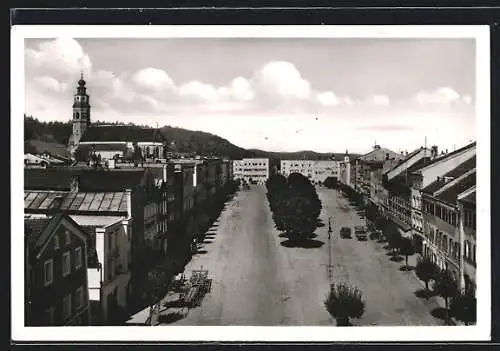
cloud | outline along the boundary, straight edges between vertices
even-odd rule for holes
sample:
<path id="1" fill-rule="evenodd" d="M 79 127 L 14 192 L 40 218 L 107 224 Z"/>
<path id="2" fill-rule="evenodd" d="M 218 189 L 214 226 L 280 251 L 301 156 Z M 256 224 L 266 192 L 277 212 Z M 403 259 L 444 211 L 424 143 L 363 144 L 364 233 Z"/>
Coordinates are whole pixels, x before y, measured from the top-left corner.
<path id="1" fill-rule="evenodd" d="M 142 69 L 138 71 L 133 75 L 131 79 L 134 84 L 141 89 L 157 91 L 159 90 L 174 89 L 174 82 L 164 70 L 149 67 L 148 68 Z"/>
<path id="2" fill-rule="evenodd" d="M 51 40 L 46 40 L 33 47 L 27 47 L 25 51 L 26 65 L 26 91 L 38 90 L 39 94 L 26 94 L 27 99 L 49 93 L 53 94 L 51 99 L 37 101 L 36 105 L 48 110 L 55 108 L 54 104 L 59 104 L 58 109 L 70 105 L 80 72 L 83 68 L 93 110 L 101 114 L 119 113 L 125 115 L 136 113 L 153 116 L 169 114 L 218 113 L 225 112 L 306 114 L 335 111 L 344 107 L 352 107 L 353 113 L 363 114 L 372 106 L 396 106 L 400 101 L 391 101 L 390 97 L 380 94 L 354 99 L 327 88 L 316 89 L 292 62 L 282 61 L 273 61 L 265 63 L 248 76 L 237 76 L 233 79 L 219 85 L 194 79 L 189 81 L 174 81 L 168 72 L 158 67 L 149 66 L 130 72 L 113 72 L 106 70 L 95 69 L 90 57 L 76 40 L 67 38 Z M 436 104 L 447 104 L 458 101 L 464 104 L 472 104 L 472 98 L 467 95 L 461 97 L 450 87 L 442 87 L 433 91 L 422 91 L 414 97 L 420 106 Z M 34 102 L 29 106 L 35 106 Z"/>
<path id="3" fill-rule="evenodd" d="M 388 96 L 384 95 L 376 95 L 371 98 L 371 102 L 375 105 L 380 106 L 386 106 L 390 104 L 390 100 Z"/>
<path id="4" fill-rule="evenodd" d="M 311 96 L 312 92 L 311 84 L 301 76 L 300 72 L 292 63 L 284 61 L 273 61 L 266 64 L 256 71 L 251 81 L 251 85 L 257 96 L 266 100 L 270 99 L 284 101 L 292 100 L 296 99 L 301 100 L 306 100 Z"/>
<path id="5" fill-rule="evenodd" d="M 47 92 L 58 93 L 62 92 L 66 90 L 66 84 L 62 83 L 59 82 L 59 81 L 52 77 L 46 76 L 38 76 L 40 77 L 35 77 L 33 80 L 34 84 Z"/>
<path id="6" fill-rule="evenodd" d="M 58 38 L 58 39 L 42 42 L 34 49 L 28 47 L 25 51 L 25 61 L 27 70 L 31 70 L 35 72 L 42 72 L 46 75 L 51 76 L 57 79 L 62 78 L 74 77 L 78 76 L 81 70 L 85 72 L 90 72 L 92 67 L 91 59 L 85 54 L 81 46 L 76 40 L 69 38 Z"/>
<path id="7" fill-rule="evenodd" d="M 472 103 L 472 99 L 471 96 L 467 95 L 466 95 L 462 97 L 462 101 L 467 104 L 468 104 L 468 105 Z"/>
<path id="8" fill-rule="evenodd" d="M 456 91 L 449 87 L 441 87 L 433 91 L 425 91 L 419 92 L 415 98 L 418 103 L 422 105 L 439 104 L 450 104 L 456 102 L 460 100 L 460 95 Z"/>

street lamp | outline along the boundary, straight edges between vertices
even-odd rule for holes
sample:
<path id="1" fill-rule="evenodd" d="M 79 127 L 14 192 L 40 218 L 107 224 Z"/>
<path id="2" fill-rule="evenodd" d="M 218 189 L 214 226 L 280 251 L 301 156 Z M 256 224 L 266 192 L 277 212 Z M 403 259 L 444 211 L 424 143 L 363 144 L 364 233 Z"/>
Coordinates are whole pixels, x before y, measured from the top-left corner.
<path id="1" fill-rule="evenodd" d="M 327 271 L 328 269 L 328 276 L 330 287 L 332 287 L 333 283 L 332 281 L 333 277 L 333 268 L 331 254 L 331 238 L 332 230 L 331 217 L 329 217 L 328 232 L 328 255 L 329 261 Z"/>

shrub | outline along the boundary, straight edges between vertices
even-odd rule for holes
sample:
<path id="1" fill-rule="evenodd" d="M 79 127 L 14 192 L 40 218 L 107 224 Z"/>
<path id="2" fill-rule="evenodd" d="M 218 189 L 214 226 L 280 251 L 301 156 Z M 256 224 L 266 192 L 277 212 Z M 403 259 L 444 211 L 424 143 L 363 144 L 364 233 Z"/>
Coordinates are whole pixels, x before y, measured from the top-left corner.
<path id="1" fill-rule="evenodd" d="M 346 283 L 340 283 L 331 286 L 331 289 L 324 303 L 327 310 L 333 318 L 335 318 L 338 326 L 346 326 L 350 325 L 350 319 L 355 318 L 359 318 L 364 314 L 365 308 L 365 303 L 362 297 L 361 291 L 356 287 L 351 286 Z"/>

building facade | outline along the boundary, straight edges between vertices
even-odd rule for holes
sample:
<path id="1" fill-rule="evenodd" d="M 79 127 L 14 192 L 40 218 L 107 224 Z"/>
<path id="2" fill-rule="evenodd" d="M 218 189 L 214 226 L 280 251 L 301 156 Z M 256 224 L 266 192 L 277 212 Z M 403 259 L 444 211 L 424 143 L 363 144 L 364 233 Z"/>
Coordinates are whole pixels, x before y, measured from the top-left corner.
<path id="1" fill-rule="evenodd" d="M 469 170 L 462 169 L 461 174 L 454 178 L 441 178 L 422 190 L 423 246 L 423 254 L 430 257 L 441 269 L 446 269 L 452 272 L 463 288 L 465 283 L 464 263 L 466 259 L 475 266 L 475 248 L 471 241 L 466 239 L 472 236 L 466 234 L 465 227 L 460 228 L 467 222 L 469 234 L 475 231 L 475 219 L 471 214 L 471 206 L 461 207 L 462 202 L 458 201 L 460 194 L 472 192 L 476 182 L 476 172 L 474 168 Z"/>
<path id="2" fill-rule="evenodd" d="M 89 236 L 90 240 L 88 259 L 89 264 L 88 273 L 89 298 L 92 309 L 93 323 L 97 325 L 110 325 L 122 323 L 128 315 L 129 301 L 132 297 L 132 293 L 130 265 L 132 260 L 131 253 L 131 220 L 113 216 L 106 217 L 84 216 L 75 216 L 75 221 L 80 223 Z"/>
<path id="3" fill-rule="evenodd" d="M 334 160 L 280 160 L 280 166 L 281 174 L 286 177 L 293 173 L 299 173 L 306 177 L 314 184 L 323 184 L 327 177 L 331 177 L 337 180 L 339 176 L 339 162 Z"/>
<path id="4" fill-rule="evenodd" d="M 80 227 L 69 217 L 61 214 L 44 217 L 28 216 L 25 220 L 26 278 L 27 282 L 26 307 L 27 311 L 25 325 L 32 326 L 90 325 L 90 314 L 87 276 L 87 237 Z"/>
<path id="5" fill-rule="evenodd" d="M 265 183 L 269 177 L 269 158 L 246 158 L 242 160 L 233 160 L 233 170 L 234 180 L 240 180 L 244 181 L 248 183 L 254 182 L 261 185 L 265 184 Z"/>

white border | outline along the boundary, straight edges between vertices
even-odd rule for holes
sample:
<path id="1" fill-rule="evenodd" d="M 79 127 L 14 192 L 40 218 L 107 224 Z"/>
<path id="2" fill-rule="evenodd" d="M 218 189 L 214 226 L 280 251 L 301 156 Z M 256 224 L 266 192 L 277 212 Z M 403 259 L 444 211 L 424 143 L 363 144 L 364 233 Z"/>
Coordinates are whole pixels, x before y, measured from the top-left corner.
<path id="1" fill-rule="evenodd" d="M 12 340 L 19 341 L 158 341 L 274 341 L 278 342 L 325 341 L 477 341 L 490 339 L 491 320 L 490 241 L 490 56 L 489 26 L 483 26 L 14 26 L 11 30 L 11 156 L 12 224 L 17 223 L 12 232 L 11 258 L 11 269 L 12 323 Z M 191 327 L 176 326 L 160 327 L 104 327 L 65 327 L 63 334 L 59 327 L 44 327 L 36 328 L 24 327 L 23 301 L 24 277 L 23 237 L 20 233 L 23 219 L 23 136 L 24 90 L 24 38 L 53 38 L 57 37 L 86 38 L 243 38 L 457 38 L 475 38 L 477 54 L 476 68 L 477 158 L 477 232 L 481 233 L 477 242 L 477 274 L 478 316 L 476 326 L 434 327 L 356 327 L 350 328 L 320 327 L 212 327 L 199 326 Z"/>

